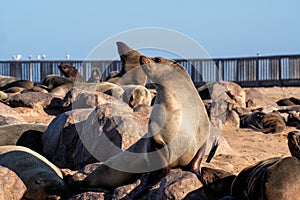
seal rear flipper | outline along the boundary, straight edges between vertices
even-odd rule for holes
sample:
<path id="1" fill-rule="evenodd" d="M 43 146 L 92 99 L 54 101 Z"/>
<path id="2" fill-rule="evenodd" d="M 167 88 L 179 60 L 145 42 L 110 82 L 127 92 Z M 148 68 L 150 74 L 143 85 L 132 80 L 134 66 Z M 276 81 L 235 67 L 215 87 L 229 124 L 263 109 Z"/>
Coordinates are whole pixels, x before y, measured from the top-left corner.
<path id="1" fill-rule="evenodd" d="M 167 166 L 155 171 L 144 174 L 139 178 L 141 181 L 141 183 L 133 190 L 126 196 L 123 198 L 121 199 L 124 200 L 139 199 L 147 192 L 164 177 L 170 172 L 170 168 L 168 165 L 168 161 L 166 157 L 163 155 L 165 155 L 164 152 L 161 151 L 161 149 L 156 150 L 161 157 L 162 162 L 164 162 L 165 163 L 161 165 L 163 166 Z"/>

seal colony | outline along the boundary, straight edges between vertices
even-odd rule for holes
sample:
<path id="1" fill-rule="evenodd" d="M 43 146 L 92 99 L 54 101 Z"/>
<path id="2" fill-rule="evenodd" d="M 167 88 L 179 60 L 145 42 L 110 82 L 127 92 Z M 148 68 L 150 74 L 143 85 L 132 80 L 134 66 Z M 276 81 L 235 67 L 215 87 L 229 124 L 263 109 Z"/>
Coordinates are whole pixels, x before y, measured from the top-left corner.
<path id="1" fill-rule="evenodd" d="M 109 159 L 97 168 L 83 180 L 79 181 L 74 180 L 74 185 L 78 185 L 82 188 L 102 188 L 110 190 L 119 186 L 132 182 L 138 178 L 141 174 L 166 168 L 173 168 L 178 167 L 187 168 L 195 173 L 199 173 L 200 164 L 205 152 L 207 140 L 209 136 L 210 125 L 206 110 L 202 101 L 187 72 L 178 62 L 162 58 L 149 58 L 141 55 L 140 60 L 141 66 L 145 73 L 156 85 L 157 94 L 154 107 L 151 113 L 148 130 L 145 136 L 134 144 L 127 150 Z"/>

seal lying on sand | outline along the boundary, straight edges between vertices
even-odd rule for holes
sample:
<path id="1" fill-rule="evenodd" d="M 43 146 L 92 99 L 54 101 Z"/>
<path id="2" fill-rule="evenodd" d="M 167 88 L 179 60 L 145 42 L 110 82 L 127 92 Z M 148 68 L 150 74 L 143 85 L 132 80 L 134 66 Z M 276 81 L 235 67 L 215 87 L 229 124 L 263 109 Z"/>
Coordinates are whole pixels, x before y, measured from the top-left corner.
<path id="1" fill-rule="evenodd" d="M 59 65 L 58 67 L 62 74 L 67 78 L 69 78 L 74 81 L 80 82 L 84 82 L 84 79 L 79 72 L 74 66 L 66 64 L 62 65 Z"/>
<path id="2" fill-rule="evenodd" d="M 299 199 L 300 193 L 300 162 L 297 158 L 293 157 L 286 157 L 284 158 L 271 158 L 257 163 L 241 171 L 232 184 L 231 193 L 232 196 L 239 200 L 243 200 L 272 199 L 291 200 L 295 200 Z"/>
<path id="3" fill-rule="evenodd" d="M 185 167 L 194 172 L 199 173 L 200 164 L 204 154 L 210 128 L 209 120 L 204 105 L 195 88 L 192 81 L 184 68 L 178 63 L 172 60 L 168 60 L 163 58 L 149 58 L 141 55 L 140 64 L 147 75 L 156 85 L 157 94 L 154 107 L 151 113 L 148 129 L 148 133 L 125 151 L 109 159 L 96 169 L 83 180 L 73 184 L 83 188 L 99 188 L 112 189 L 131 182 L 138 178 L 141 174 L 166 168 Z"/>
<path id="4" fill-rule="evenodd" d="M 258 111 L 245 116 L 241 118 L 241 122 L 240 127 L 243 128 L 253 128 L 253 129 L 261 131 L 265 133 L 279 133 L 283 131 L 286 127 L 285 121 L 284 120 L 282 116 L 277 112 L 266 113 Z"/>
<path id="5" fill-rule="evenodd" d="M 0 165 L 4 166 L 15 172 L 22 180 L 26 186 L 27 190 L 24 196 L 27 199 L 37 200 L 52 199 L 57 199 L 62 196 L 66 195 L 67 189 L 66 185 L 62 178 L 63 177 L 61 172 L 56 166 L 51 163 L 45 158 L 39 154 L 25 147 L 19 146 L 0 146 Z"/>
<path id="6" fill-rule="evenodd" d="M 140 66 L 139 59 L 141 55 L 138 51 L 134 50 L 126 45 L 125 43 L 121 42 L 117 42 L 118 52 L 122 62 L 122 66 L 121 70 L 118 74 L 113 76 L 113 77 L 106 80 L 109 82 L 114 83 L 120 85 L 140 85 L 145 86 L 147 78 Z"/>

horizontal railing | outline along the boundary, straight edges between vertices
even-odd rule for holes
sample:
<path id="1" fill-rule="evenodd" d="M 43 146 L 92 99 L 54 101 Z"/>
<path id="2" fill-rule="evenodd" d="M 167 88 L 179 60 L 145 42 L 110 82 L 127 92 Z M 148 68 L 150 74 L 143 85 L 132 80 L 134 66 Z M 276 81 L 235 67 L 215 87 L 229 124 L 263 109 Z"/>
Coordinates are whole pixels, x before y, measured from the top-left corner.
<path id="1" fill-rule="evenodd" d="M 235 82 L 245 87 L 264 86 L 296 86 L 300 85 L 300 55 L 281 55 L 279 56 L 265 56 L 253 57 L 231 58 L 207 59 L 200 59 L 178 60 L 186 69 L 195 83 L 202 84 L 207 82 L 220 81 L 222 80 Z M 87 81 L 91 75 L 92 68 L 98 68 L 103 74 L 104 80 L 111 71 L 119 71 L 121 68 L 121 61 L 93 61 L 71 60 L 57 60 L 53 61 L 47 60 L 31 61 L 0 61 L 0 75 L 11 76 L 17 77 L 19 79 L 31 80 L 35 82 L 42 82 L 46 75 L 51 74 L 61 75 L 57 65 L 64 64 L 70 64 L 76 67 Z"/>

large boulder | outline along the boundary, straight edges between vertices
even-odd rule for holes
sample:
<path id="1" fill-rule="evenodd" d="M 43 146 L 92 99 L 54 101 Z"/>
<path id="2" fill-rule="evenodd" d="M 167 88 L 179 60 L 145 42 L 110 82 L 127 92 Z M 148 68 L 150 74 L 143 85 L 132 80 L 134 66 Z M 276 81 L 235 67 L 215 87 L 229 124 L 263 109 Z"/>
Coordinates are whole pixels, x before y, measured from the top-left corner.
<path id="1" fill-rule="evenodd" d="M 67 112 L 60 115 L 52 121 L 47 129 L 42 136 L 43 149 L 46 157 L 55 164 L 62 168 L 79 169 L 87 164 L 98 161 L 104 161 L 110 157 L 129 147 L 147 132 L 147 120 L 137 118 L 130 107 L 124 103 L 116 103 L 112 102 L 110 103 L 98 105 L 95 109 L 78 109 Z"/>
<path id="2" fill-rule="evenodd" d="M 24 120 L 22 116 L 12 108 L 11 107 L 4 104 L 0 102 L 0 126 L 12 124 L 19 124 L 24 122 Z"/>
<path id="3" fill-rule="evenodd" d="M 269 98 L 265 95 L 257 88 L 252 88 L 246 91 L 246 103 L 247 107 L 251 108 L 260 107 L 273 106 L 277 106 L 277 105 L 273 100 Z"/>
<path id="4" fill-rule="evenodd" d="M 118 100 L 117 100 L 112 97 L 101 92 L 86 90 L 75 88 L 71 88 L 73 89 L 69 90 L 63 99 L 59 98 L 53 98 L 50 105 L 48 106 L 47 110 L 53 109 L 56 110 L 63 112 L 69 111 L 73 109 L 96 108 L 95 107 L 100 104 L 104 104 L 108 102 L 113 102 L 118 103 Z"/>
<path id="5" fill-rule="evenodd" d="M 182 199 L 189 193 L 201 187 L 202 185 L 198 178 L 197 178 L 196 174 L 187 171 L 183 171 L 180 169 L 173 169 L 169 174 L 160 181 L 160 186 L 157 190 L 150 191 L 151 198 L 154 197 L 154 199 Z M 144 199 L 150 199 L 145 196 L 146 198 Z"/>
<path id="6" fill-rule="evenodd" d="M 0 167 L 0 199 L 6 200 L 10 200 L 14 199 L 19 200 L 17 199 L 22 199 L 27 189 L 25 185 L 21 179 L 17 176 L 15 172 L 12 171 L 5 167 L 1 166 Z"/>

